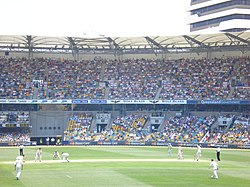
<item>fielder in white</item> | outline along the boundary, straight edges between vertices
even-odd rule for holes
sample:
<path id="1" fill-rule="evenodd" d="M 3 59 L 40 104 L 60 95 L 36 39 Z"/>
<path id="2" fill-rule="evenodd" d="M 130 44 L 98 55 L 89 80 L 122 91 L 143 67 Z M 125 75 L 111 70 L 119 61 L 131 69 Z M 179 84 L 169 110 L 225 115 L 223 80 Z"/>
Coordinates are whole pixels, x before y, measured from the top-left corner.
<path id="1" fill-rule="evenodd" d="M 172 155 L 172 146 L 170 142 L 168 145 L 168 156 L 171 157 Z"/>
<path id="2" fill-rule="evenodd" d="M 23 168 L 23 156 L 18 156 L 16 159 L 15 164 L 14 162 L 16 173 L 16 179 L 19 180 L 20 179 L 21 171 Z"/>
<path id="3" fill-rule="evenodd" d="M 62 158 L 63 162 L 69 162 L 68 158 L 69 156 L 69 154 L 67 153 L 62 152 Z"/>
<path id="4" fill-rule="evenodd" d="M 178 160 L 183 160 L 184 159 L 183 155 L 183 151 L 181 146 L 179 146 L 178 149 L 178 155 L 177 153 Z"/>
<path id="5" fill-rule="evenodd" d="M 211 177 L 212 178 L 218 179 L 218 175 L 217 172 L 219 168 L 218 169 L 218 164 L 215 160 L 214 162 L 214 159 L 211 159 L 211 164 L 210 162 L 209 168 L 212 168 L 213 174 Z"/>
<path id="6" fill-rule="evenodd" d="M 197 153 L 195 155 L 195 160 L 199 161 L 199 159 L 200 159 L 202 155 L 201 147 L 198 143 L 197 148 Z"/>
<path id="7" fill-rule="evenodd" d="M 40 147 L 36 152 L 35 161 L 35 163 L 38 159 L 40 163 L 41 162 L 42 156 L 42 149 Z"/>

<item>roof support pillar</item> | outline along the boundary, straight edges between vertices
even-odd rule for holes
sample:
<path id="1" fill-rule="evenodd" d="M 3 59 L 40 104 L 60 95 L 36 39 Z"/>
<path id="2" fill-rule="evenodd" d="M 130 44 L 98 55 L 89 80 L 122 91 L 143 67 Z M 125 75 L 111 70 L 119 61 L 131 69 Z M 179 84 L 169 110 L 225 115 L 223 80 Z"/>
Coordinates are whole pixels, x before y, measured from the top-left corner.
<path id="1" fill-rule="evenodd" d="M 74 60 L 80 61 L 79 60 L 79 50 L 75 41 L 72 37 L 68 37 L 68 41 L 70 42 L 70 47 L 72 51 L 72 56 L 73 54 Z"/>
<path id="2" fill-rule="evenodd" d="M 239 43 L 242 43 L 248 47 L 250 46 L 250 41 L 247 40 L 233 34 L 229 33 L 225 33 L 225 34 L 231 41 L 231 42 L 237 46 L 241 44 Z M 241 53 L 243 54 L 247 51 L 243 49 L 245 48 L 238 48 Z"/>
<path id="3" fill-rule="evenodd" d="M 33 49 L 32 36 L 31 35 L 27 35 L 26 38 L 26 40 L 28 48 L 28 58 L 29 60 L 33 59 Z"/>
<path id="4" fill-rule="evenodd" d="M 115 41 L 116 40 L 114 40 L 110 37 L 105 38 L 108 40 L 110 46 L 111 47 L 109 48 L 114 50 L 114 56 L 117 57 L 115 56 L 120 56 L 123 52 L 121 48 Z"/>
<path id="5" fill-rule="evenodd" d="M 158 55 L 157 51 L 159 50 L 162 51 L 162 57 L 165 52 L 166 54 L 166 49 L 164 49 L 164 48 L 161 44 L 157 42 L 153 39 L 147 36 L 145 37 L 144 37 L 152 49 L 153 51 L 156 56 Z M 155 49 L 156 46 L 157 49 Z"/>

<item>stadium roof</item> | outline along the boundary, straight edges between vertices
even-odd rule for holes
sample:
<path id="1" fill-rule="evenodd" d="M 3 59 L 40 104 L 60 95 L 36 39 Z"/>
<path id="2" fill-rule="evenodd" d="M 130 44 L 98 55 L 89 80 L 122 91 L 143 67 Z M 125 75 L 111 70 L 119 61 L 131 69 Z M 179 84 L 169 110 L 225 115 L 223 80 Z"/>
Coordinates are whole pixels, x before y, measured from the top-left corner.
<path id="1" fill-rule="evenodd" d="M 206 51 L 225 50 L 229 51 L 232 50 L 239 50 L 244 52 L 250 49 L 250 32 L 238 32 L 234 33 L 203 34 L 190 35 L 172 36 L 156 36 L 134 37 L 110 37 L 102 36 L 94 38 L 68 37 L 57 37 L 35 36 L 28 35 L 24 36 L 16 36 L 0 35 L 0 51 L 10 51 L 55 52 L 71 52 L 82 53 L 93 52 L 121 54 L 130 53 L 156 53 L 187 52 L 195 52 L 197 53 Z"/>

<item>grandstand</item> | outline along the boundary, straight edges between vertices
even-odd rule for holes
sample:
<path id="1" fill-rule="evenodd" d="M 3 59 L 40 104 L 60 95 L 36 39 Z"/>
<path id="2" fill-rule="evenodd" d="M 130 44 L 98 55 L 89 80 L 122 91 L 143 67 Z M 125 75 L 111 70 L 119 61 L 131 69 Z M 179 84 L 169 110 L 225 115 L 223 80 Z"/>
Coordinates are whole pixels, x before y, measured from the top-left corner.
<path id="1" fill-rule="evenodd" d="M 62 38 L 34 36 L 0 36 L 0 65 L 1 69 L 0 80 L 0 126 L 1 130 L 0 139 L 1 145 L 10 145 L 23 143 L 30 144 L 45 144 L 48 137 L 50 144 L 91 145 L 115 144 L 128 145 L 167 145 L 170 141 L 174 145 L 180 145 L 192 146 L 200 142 L 205 146 L 223 145 L 227 147 L 249 147 L 250 91 L 250 60 L 249 56 L 250 32 L 239 33 L 224 33 L 208 35 L 189 35 L 168 37 L 164 36 L 151 37 L 119 38 L 104 37 L 92 39 L 68 37 Z"/>

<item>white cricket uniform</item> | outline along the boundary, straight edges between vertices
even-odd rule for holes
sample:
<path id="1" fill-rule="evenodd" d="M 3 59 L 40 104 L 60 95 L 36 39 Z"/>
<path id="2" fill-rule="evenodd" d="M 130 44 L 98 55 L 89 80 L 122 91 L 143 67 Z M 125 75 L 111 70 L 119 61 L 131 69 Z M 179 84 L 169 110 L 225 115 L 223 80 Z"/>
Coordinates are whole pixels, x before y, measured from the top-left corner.
<path id="1" fill-rule="evenodd" d="M 18 158 L 15 162 L 14 165 L 15 163 L 16 175 L 16 179 L 19 180 L 21 173 L 23 163 L 23 159 Z"/>
<path id="2" fill-rule="evenodd" d="M 67 162 L 65 161 L 69 162 L 68 158 L 69 156 L 69 154 L 67 153 L 62 153 L 62 158 L 63 162 Z"/>
<path id="3" fill-rule="evenodd" d="M 181 147 L 178 147 L 178 155 L 177 155 L 179 160 L 182 160 L 183 158 L 183 152 Z"/>
<path id="4" fill-rule="evenodd" d="M 171 157 L 172 155 L 172 145 L 170 143 L 168 146 L 168 156 Z"/>
<path id="5" fill-rule="evenodd" d="M 218 179 L 218 174 L 217 173 L 218 167 L 218 163 L 214 161 L 213 160 L 210 164 L 209 168 L 212 168 L 213 172 L 213 175 L 210 177 L 217 179 Z"/>
<path id="6" fill-rule="evenodd" d="M 42 150 L 37 149 L 39 150 L 36 151 L 35 161 L 35 163 L 38 159 L 40 163 L 41 162 L 42 156 Z"/>
<path id="7" fill-rule="evenodd" d="M 18 156 L 17 155 L 16 160 L 22 160 L 23 162 L 23 156 Z"/>
<path id="8" fill-rule="evenodd" d="M 202 155 L 201 146 L 197 145 L 197 151 L 196 156 L 197 162 L 199 159 Z"/>

